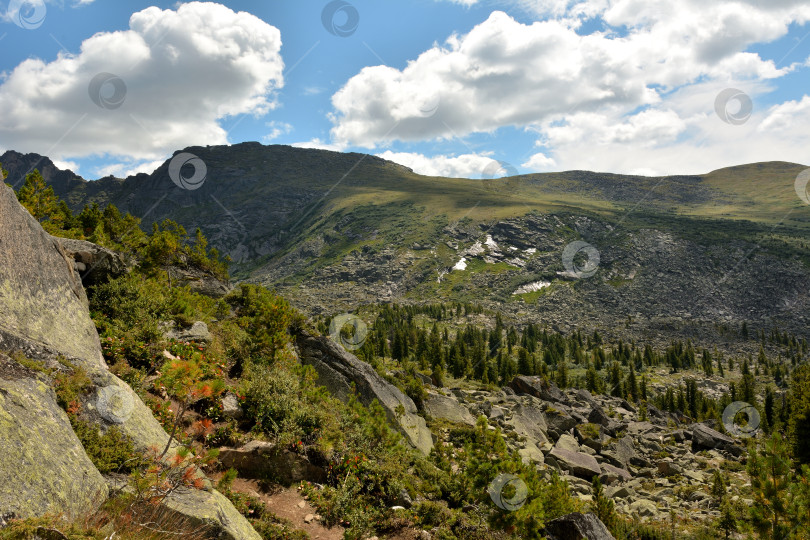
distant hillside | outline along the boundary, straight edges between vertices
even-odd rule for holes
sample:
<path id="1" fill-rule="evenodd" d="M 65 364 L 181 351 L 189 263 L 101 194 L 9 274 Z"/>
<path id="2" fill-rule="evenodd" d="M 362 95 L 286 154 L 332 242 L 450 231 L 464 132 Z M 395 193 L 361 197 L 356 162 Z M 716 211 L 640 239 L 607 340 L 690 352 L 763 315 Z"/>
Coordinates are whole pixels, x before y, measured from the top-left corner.
<path id="1" fill-rule="evenodd" d="M 540 320 L 563 329 L 578 325 L 599 328 L 627 325 L 628 332 L 653 336 L 695 335 L 713 324 L 738 325 L 745 320 L 768 326 L 779 323 L 805 335 L 810 276 L 807 244 L 810 210 L 796 195 L 792 184 L 804 165 L 778 162 L 743 165 L 696 176 L 644 177 L 577 171 L 487 179 L 436 178 L 419 175 L 403 166 L 368 155 L 246 143 L 236 145 L 186 148 L 205 162 L 208 175 L 201 188 L 191 191 L 178 188 L 168 176 L 168 161 L 150 175 L 88 182 L 67 171 L 60 171 L 45 157 L 7 152 L 0 158 L 14 183 L 35 166 L 75 211 L 88 202 L 111 203 L 144 219 L 144 226 L 171 217 L 191 231 L 200 226 L 213 245 L 236 260 L 234 275 L 277 288 L 303 309 L 331 313 L 378 301 L 472 300 L 496 305 L 517 320 Z M 578 240 L 594 245 L 601 256 L 597 273 L 587 279 L 570 279 L 561 258 L 566 245 Z"/>

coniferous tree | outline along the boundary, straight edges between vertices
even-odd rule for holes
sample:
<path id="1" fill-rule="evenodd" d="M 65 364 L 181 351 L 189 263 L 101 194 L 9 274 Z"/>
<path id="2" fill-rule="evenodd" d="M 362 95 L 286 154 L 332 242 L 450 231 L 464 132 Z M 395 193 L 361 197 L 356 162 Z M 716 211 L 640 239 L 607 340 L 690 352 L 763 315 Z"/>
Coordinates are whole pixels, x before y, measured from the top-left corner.
<path id="1" fill-rule="evenodd" d="M 794 457 L 800 464 L 810 464 L 810 364 L 803 364 L 794 370 L 791 378 L 788 403 L 790 412 L 788 423 L 788 434 Z"/>
<path id="2" fill-rule="evenodd" d="M 37 221 L 42 222 L 58 209 L 58 200 L 51 186 L 47 185 L 39 170 L 36 169 L 27 175 L 24 184 L 17 193 L 17 199 L 31 214 Z"/>
<path id="3" fill-rule="evenodd" d="M 639 390 L 634 367 L 632 363 L 630 366 L 630 370 L 627 381 L 627 391 L 630 395 L 633 401 L 638 401 L 639 397 Z"/>
<path id="4" fill-rule="evenodd" d="M 591 509 L 610 531 L 615 533 L 618 520 L 615 510 L 613 501 L 605 494 L 604 489 L 598 476 L 594 476 L 592 482 L 592 489 L 593 497 L 591 505 Z"/>
<path id="5" fill-rule="evenodd" d="M 777 539 L 786 538 L 788 533 L 789 487 L 793 479 L 790 459 L 788 455 L 788 447 L 778 433 L 774 433 L 764 444 L 762 449 L 751 448 L 746 466 L 751 482 L 754 503 L 749 508 L 751 523 L 762 537 Z"/>

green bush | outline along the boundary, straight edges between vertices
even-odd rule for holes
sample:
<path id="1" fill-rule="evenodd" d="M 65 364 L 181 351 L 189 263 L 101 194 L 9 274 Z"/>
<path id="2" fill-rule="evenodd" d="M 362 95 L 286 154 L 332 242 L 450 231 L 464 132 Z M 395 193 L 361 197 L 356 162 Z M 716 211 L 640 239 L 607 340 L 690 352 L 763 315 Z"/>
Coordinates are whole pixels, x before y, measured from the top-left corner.
<path id="1" fill-rule="evenodd" d="M 71 416 L 71 421 L 74 431 L 84 447 L 86 453 L 95 466 L 102 474 L 113 473 L 129 473 L 145 463 L 144 458 L 135 452 L 133 441 L 115 426 L 108 428 L 103 434 L 97 426 Z"/>
<path id="2" fill-rule="evenodd" d="M 254 429 L 258 430 L 274 437 L 280 444 L 288 445 L 301 441 L 310 445 L 318 440 L 330 412 L 316 401 L 308 399 L 307 383 L 292 371 L 279 366 L 274 369 L 263 366 L 251 366 L 242 381 L 241 390 L 245 398 L 243 406 L 246 417 L 254 422 Z"/>

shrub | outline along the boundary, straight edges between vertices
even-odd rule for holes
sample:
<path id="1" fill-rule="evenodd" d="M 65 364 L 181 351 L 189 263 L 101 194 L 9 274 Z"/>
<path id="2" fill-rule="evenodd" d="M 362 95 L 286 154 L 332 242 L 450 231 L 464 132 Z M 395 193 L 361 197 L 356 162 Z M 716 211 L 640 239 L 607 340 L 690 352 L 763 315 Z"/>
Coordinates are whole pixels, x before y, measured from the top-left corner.
<path id="1" fill-rule="evenodd" d="M 308 444 L 314 443 L 319 437 L 328 413 L 316 403 L 306 398 L 305 383 L 291 371 L 284 368 L 270 369 L 260 366 L 252 366 L 243 381 L 241 391 L 245 397 L 243 406 L 246 417 L 254 422 L 254 428 L 274 437 L 280 444 L 287 445 L 300 440 L 304 441 Z"/>
<path id="2" fill-rule="evenodd" d="M 145 463 L 143 458 L 135 452 L 133 441 L 115 426 L 108 428 L 103 434 L 97 426 L 72 417 L 71 422 L 73 429 L 83 446 L 86 453 L 96 468 L 103 474 L 114 472 L 119 473 L 129 473 Z"/>
<path id="3" fill-rule="evenodd" d="M 80 399 L 92 390 L 93 384 L 82 367 L 73 367 L 71 366 L 66 373 L 61 371 L 53 373 L 53 382 L 58 404 L 66 411 L 70 413 L 76 411 L 80 404 Z"/>

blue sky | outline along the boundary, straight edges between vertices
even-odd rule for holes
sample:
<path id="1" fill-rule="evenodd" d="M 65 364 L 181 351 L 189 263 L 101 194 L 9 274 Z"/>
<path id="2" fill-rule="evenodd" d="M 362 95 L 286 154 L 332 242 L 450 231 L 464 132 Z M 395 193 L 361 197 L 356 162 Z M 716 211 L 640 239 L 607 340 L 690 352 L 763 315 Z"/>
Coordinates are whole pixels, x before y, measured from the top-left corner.
<path id="1" fill-rule="evenodd" d="M 0 149 L 42 153 L 89 179 L 151 170 L 184 146 L 255 141 L 372 153 L 400 162 L 422 173 L 476 178 L 513 171 L 522 173 L 577 169 L 644 174 L 699 173 L 739 163 L 774 160 L 810 163 L 810 63 L 810 6 L 799 0 L 680 0 L 522 0 L 310 1 L 156 2 L 96 0 L 14 0 L 0 3 Z"/>

